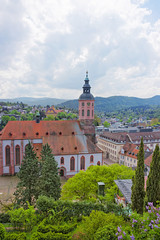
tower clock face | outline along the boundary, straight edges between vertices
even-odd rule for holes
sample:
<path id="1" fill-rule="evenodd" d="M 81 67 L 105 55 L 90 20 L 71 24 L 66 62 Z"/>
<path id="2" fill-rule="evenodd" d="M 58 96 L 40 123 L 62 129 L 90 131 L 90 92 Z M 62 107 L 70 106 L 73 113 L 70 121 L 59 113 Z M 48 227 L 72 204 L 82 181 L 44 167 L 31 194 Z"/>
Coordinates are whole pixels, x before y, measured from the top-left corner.
<path id="1" fill-rule="evenodd" d="M 90 106 L 90 102 L 88 102 L 87 105 Z"/>

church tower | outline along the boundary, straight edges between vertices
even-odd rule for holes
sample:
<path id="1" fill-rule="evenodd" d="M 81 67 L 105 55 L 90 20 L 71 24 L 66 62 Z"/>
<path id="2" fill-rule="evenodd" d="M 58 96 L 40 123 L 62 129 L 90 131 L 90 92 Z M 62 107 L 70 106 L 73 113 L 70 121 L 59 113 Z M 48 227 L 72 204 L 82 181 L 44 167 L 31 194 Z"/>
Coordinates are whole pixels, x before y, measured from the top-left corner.
<path id="1" fill-rule="evenodd" d="M 83 86 L 83 93 L 80 95 L 79 100 L 79 118 L 82 129 L 83 128 L 85 135 L 87 135 L 95 144 L 95 127 L 93 123 L 94 117 L 94 97 L 90 92 L 91 87 L 89 83 L 88 72 L 87 70 L 86 74 L 85 83 Z"/>
<path id="2" fill-rule="evenodd" d="M 94 101 L 95 101 L 93 96 L 90 92 L 91 87 L 90 87 L 88 75 L 88 72 L 86 72 L 85 84 L 83 86 L 83 93 L 80 95 L 79 100 L 79 120 L 94 120 Z"/>

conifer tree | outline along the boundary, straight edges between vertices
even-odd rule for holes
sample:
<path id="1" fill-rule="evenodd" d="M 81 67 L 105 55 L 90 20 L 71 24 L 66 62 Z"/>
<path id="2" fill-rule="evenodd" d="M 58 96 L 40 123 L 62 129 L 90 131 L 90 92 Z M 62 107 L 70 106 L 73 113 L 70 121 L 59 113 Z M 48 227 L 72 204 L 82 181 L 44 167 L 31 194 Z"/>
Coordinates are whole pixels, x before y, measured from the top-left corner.
<path id="1" fill-rule="evenodd" d="M 150 168 L 149 176 L 148 176 L 146 192 L 147 197 L 147 201 L 149 202 L 153 202 L 153 205 L 156 206 L 156 201 L 159 200 L 160 200 L 160 158 L 159 147 L 157 144 L 156 147 L 154 151 Z"/>
<path id="2" fill-rule="evenodd" d="M 144 149 L 143 138 L 141 138 L 141 142 L 138 155 L 137 158 L 137 167 L 135 171 L 135 175 L 132 180 L 132 192 L 131 196 L 132 204 L 132 210 L 136 210 L 138 214 L 143 214 L 144 199 L 145 195 L 144 186 Z"/>
<path id="3" fill-rule="evenodd" d="M 61 184 L 60 181 L 60 177 L 58 174 L 58 165 L 53 156 L 52 151 L 50 147 L 47 142 L 47 144 L 43 146 L 43 148 L 41 152 L 41 171 L 40 184 L 39 184 L 41 191 L 41 195 L 43 195 L 54 198 L 55 200 L 59 199 L 61 190 L 60 188 Z"/>
<path id="4" fill-rule="evenodd" d="M 25 205 L 27 200 L 31 206 L 35 201 L 38 197 L 38 187 L 37 189 L 39 174 L 39 165 L 37 156 L 33 149 L 33 148 L 30 142 L 29 143 L 26 147 L 24 158 L 23 158 L 19 173 L 17 175 L 20 181 L 19 182 L 17 186 L 16 190 L 14 194 L 18 205 Z"/>

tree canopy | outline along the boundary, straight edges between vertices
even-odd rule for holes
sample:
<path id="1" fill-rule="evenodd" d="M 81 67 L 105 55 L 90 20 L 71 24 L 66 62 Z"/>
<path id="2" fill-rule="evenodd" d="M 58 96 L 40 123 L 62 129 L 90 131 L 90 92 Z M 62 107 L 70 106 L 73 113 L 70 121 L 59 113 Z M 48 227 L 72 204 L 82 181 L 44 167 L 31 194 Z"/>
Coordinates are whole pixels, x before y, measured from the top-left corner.
<path id="1" fill-rule="evenodd" d="M 68 180 L 64 185 L 62 189 L 62 199 L 67 200 L 77 199 L 84 200 L 88 200 L 94 198 L 94 199 L 97 197 L 98 193 L 98 182 L 104 182 L 105 184 L 105 190 L 106 198 L 110 200 L 113 200 L 114 196 L 114 192 L 115 194 L 117 192 L 117 188 L 115 182 L 114 184 L 114 180 L 119 179 L 131 179 L 134 174 L 133 170 L 125 166 L 121 166 L 117 164 L 112 164 L 114 165 L 106 166 L 107 165 L 99 166 L 92 166 L 88 168 L 85 172 L 81 171 L 77 174 Z"/>

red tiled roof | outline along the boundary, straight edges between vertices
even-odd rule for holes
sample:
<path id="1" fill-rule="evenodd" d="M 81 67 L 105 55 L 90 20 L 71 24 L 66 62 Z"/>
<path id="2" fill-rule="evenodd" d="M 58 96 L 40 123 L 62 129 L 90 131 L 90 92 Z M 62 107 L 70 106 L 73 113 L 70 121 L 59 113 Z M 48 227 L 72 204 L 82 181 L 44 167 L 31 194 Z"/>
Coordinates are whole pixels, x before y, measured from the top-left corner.
<path id="1" fill-rule="evenodd" d="M 128 141 L 128 136 L 127 138 L 128 133 L 126 132 L 117 133 L 107 132 L 102 133 L 104 134 L 100 134 L 100 137 L 102 137 L 110 140 L 113 141 L 120 143 L 122 142 L 122 143 L 126 142 L 127 139 Z"/>
<path id="2" fill-rule="evenodd" d="M 152 154 L 146 158 L 144 162 L 146 165 L 150 167 L 151 161 L 152 163 L 152 158 L 153 154 Z"/>
<path id="3" fill-rule="evenodd" d="M 44 144 L 48 143 L 51 147 L 55 155 L 68 154 L 89 153 L 101 153 L 102 151 L 85 136 L 78 120 L 69 120 L 65 121 L 40 121 L 40 123 L 36 123 L 36 121 L 9 121 L 5 127 L 0 134 L 0 140 L 13 139 L 42 139 Z M 37 153 L 40 154 L 42 146 L 41 144 L 33 144 L 34 147 Z"/>
<path id="4" fill-rule="evenodd" d="M 139 151 L 139 150 L 135 148 L 138 147 L 134 144 L 130 143 L 126 143 L 123 147 L 124 151 L 124 154 L 120 153 L 123 155 L 137 159 L 137 155 Z"/>
<path id="5" fill-rule="evenodd" d="M 0 139 L 12 139 L 42 139 L 42 137 L 51 135 L 54 136 L 59 135 L 61 131 L 62 136 L 71 135 L 73 131 L 77 135 L 80 131 L 82 135 L 82 130 L 80 129 L 80 125 L 79 121 L 75 120 L 68 120 L 66 121 L 40 121 L 40 123 L 36 123 L 36 121 L 9 121 L 2 131 L 0 133 Z"/>
<path id="6" fill-rule="evenodd" d="M 156 131 L 158 132 L 142 132 L 128 133 L 128 134 L 130 137 L 132 141 L 136 141 L 141 140 L 142 136 L 143 138 L 143 140 L 151 140 L 160 139 L 160 132 Z"/>

